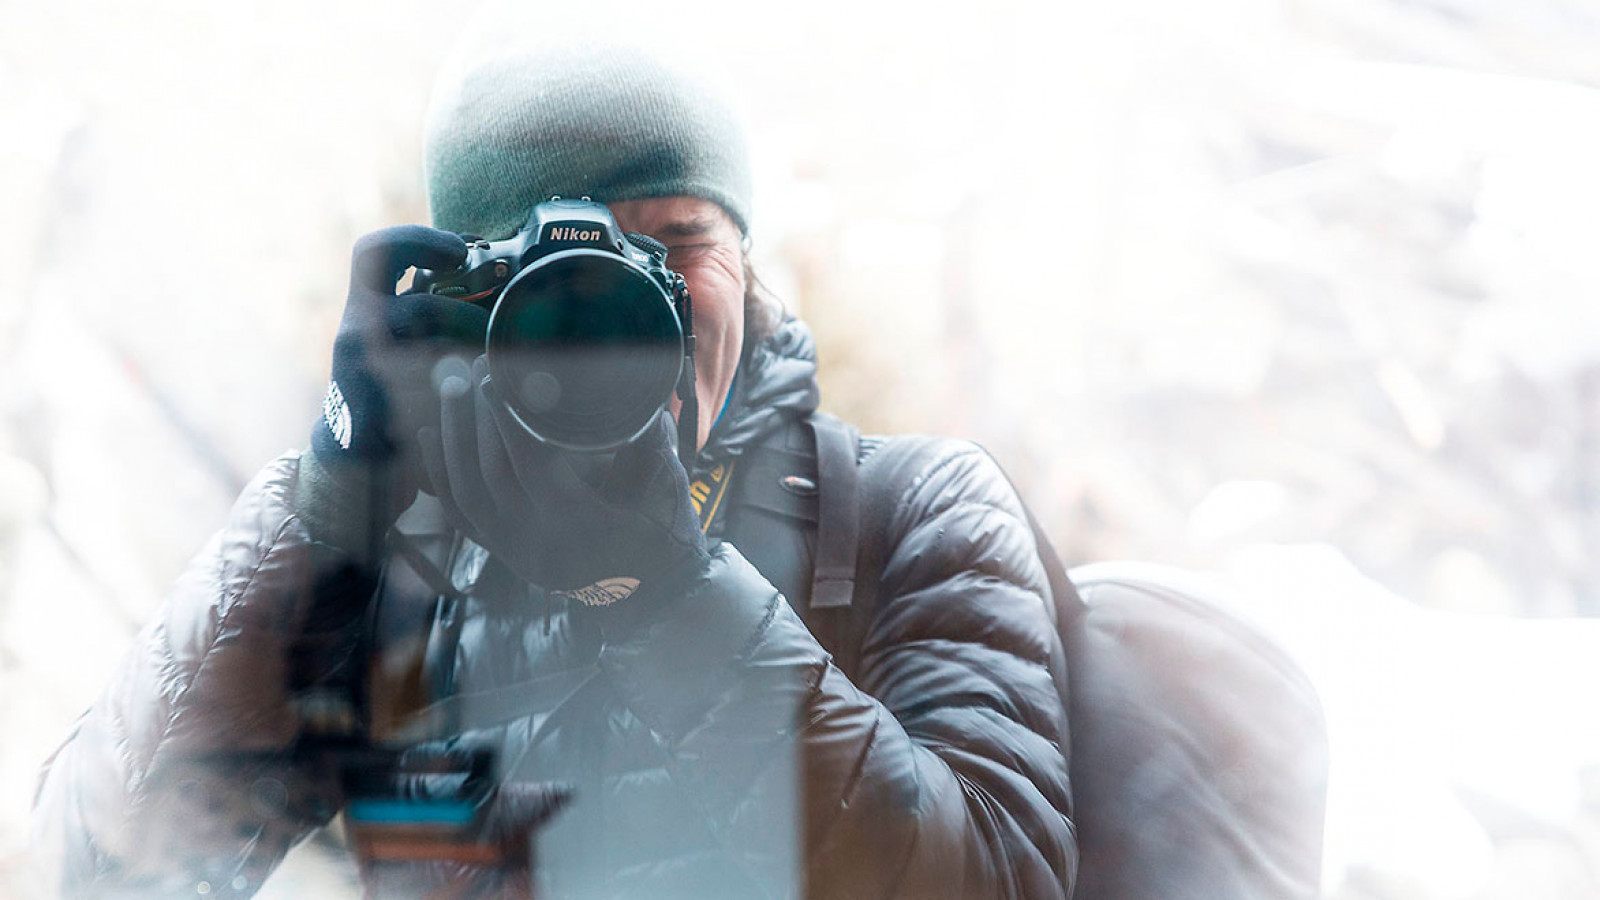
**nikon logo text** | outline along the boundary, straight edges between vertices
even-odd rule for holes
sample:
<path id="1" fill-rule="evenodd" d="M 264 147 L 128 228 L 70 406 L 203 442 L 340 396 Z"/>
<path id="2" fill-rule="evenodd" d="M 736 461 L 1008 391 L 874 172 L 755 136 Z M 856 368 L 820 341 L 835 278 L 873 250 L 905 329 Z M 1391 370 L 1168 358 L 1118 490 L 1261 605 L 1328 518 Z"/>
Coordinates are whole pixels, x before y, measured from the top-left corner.
<path id="1" fill-rule="evenodd" d="M 584 229 L 568 226 L 552 226 L 547 237 L 552 240 L 567 241 L 598 241 L 602 237 L 599 229 Z"/>

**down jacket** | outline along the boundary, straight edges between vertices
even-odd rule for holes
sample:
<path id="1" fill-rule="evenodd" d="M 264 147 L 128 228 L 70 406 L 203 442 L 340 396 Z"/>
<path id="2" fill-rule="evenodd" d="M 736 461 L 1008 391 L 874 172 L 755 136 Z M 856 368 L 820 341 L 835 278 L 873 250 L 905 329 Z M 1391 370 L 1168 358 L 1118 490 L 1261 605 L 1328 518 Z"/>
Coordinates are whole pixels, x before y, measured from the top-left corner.
<path id="1" fill-rule="evenodd" d="M 547 597 L 456 538 L 448 574 L 465 596 L 453 689 L 461 739 L 494 746 L 502 780 L 568 786 L 573 801 L 536 837 L 538 896 L 1068 897 L 1077 863 L 1061 699 L 1047 664 L 1059 641 L 1047 612 L 1048 587 L 1017 497 L 987 454 L 953 440 L 901 497 L 884 528 L 887 553 L 854 671 L 842 671 L 783 593 L 740 552 L 741 516 L 759 515 L 732 498 L 708 571 L 680 595 L 657 599 L 636 628 L 611 632 L 592 610 Z M 35 807 L 36 841 L 68 895 L 190 896 L 252 894 L 293 845 L 337 813 L 337 791 L 292 761 L 298 723 L 284 662 L 331 549 L 314 542 L 294 507 L 297 455 L 271 463 L 241 495 L 225 527 L 189 566 L 106 690 L 45 767 Z M 731 404 L 700 458 L 703 469 L 736 459 L 814 411 L 817 399 L 812 341 L 793 320 L 748 354 Z"/>

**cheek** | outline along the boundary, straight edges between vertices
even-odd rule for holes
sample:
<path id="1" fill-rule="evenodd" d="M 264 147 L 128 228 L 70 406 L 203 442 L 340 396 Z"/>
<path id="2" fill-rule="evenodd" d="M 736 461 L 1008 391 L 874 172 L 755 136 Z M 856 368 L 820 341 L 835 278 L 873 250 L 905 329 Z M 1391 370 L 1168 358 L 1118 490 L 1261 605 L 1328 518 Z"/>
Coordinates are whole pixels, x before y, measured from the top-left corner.
<path id="1" fill-rule="evenodd" d="M 731 352 L 736 358 L 739 351 L 738 342 L 742 335 L 744 294 L 745 288 L 742 270 L 735 270 L 732 274 L 719 267 L 709 271 L 701 270 L 683 273 L 688 284 L 693 302 L 698 349 L 702 353 L 709 351 L 718 356 L 724 356 Z M 731 347 L 720 346 L 730 340 L 735 344 Z M 717 345 L 708 348 L 707 343 Z"/>
<path id="2" fill-rule="evenodd" d="M 702 447 L 708 438 L 710 428 L 721 408 L 738 365 L 743 341 L 744 278 L 741 264 L 714 263 L 709 265 L 685 266 L 680 272 L 688 283 L 693 303 L 696 350 L 697 393 L 699 401 L 698 441 Z M 673 413 L 678 414 L 678 404 L 674 400 Z"/>

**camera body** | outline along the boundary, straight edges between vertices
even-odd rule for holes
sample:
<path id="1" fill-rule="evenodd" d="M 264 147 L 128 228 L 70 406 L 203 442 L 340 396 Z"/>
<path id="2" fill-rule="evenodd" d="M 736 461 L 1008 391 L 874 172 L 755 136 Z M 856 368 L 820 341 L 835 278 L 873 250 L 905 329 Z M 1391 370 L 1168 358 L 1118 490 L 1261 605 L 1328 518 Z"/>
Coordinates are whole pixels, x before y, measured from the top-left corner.
<path id="1" fill-rule="evenodd" d="M 666 267 L 667 248 L 648 236 L 623 233 L 606 206 L 587 198 L 567 200 L 556 197 L 536 205 L 523 229 L 510 238 L 491 242 L 471 238 L 465 263 L 453 272 L 418 271 L 415 285 L 419 289 L 483 306 L 491 312 L 485 350 L 491 377 L 513 417 L 531 434 L 549 444 L 581 451 L 606 451 L 624 445 L 640 435 L 676 392 L 685 405 L 679 421 L 694 422 L 694 349 L 691 299 L 683 278 Z"/>

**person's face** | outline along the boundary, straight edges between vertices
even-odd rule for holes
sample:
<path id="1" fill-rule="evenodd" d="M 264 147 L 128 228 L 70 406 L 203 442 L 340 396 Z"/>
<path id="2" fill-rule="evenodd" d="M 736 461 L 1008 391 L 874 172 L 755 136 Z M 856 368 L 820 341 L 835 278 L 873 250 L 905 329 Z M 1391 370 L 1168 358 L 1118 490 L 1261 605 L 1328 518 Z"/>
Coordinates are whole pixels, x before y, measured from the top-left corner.
<path id="1" fill-rule="evenodd" d="M 670 197 L 616 202 L 608 205 L 622 230 L 649 235 L 668 247 L 667 266 L 684 277 L 692 297 L 694 321 L 698 411 L 698 442 L 702 447 L 730 389 L 740 357 L 743 343 L 745 283 L 740 230 L 725 210 L 713 202 L 693 197 Z M 678 416 L 679 402 L 674 396 L 671 409 Z"/>

